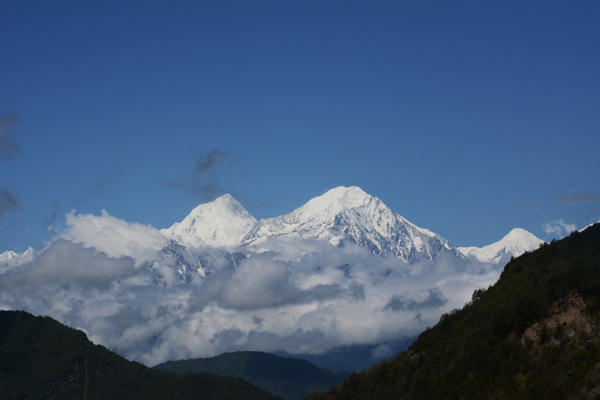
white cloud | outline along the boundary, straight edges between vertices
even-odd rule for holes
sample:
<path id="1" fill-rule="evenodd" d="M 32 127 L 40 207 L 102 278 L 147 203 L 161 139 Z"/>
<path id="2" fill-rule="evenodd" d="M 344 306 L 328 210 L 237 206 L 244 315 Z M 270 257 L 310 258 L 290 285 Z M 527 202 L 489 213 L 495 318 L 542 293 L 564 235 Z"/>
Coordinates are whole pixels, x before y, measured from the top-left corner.
<path id="1" fill-rule="evenodd" d="M 104 213 L 101 217 L 68 215 L 69 227 L 62 237 L 71 238 L 79 244 L 62 239 L 56 240 L 33 261 L 0 274 L 0 306 L 51 316 L 62 322 L 85 331 L 91 339 L 129 358 L 151 365 L 168 360 L 210 356 L 234 350 L 286 351 L 290 353 L 320 353 L 342 346 L 366 344 L 375 345 L 412 337 L 436 323 L 440 315 L 469 301 L 474 290 L 495 283 L 503 267 L 480 264 L 474 261 L 441 258 L 434 264 L 427 262 L 409 266 L 398 259 L 375 256 L 366 249 L 354 244 L 339 248 L 318 240 L 273 242 L 235 265 L 228 261 L 226 253 L 214 252 L 204 258 L 212 260 L 213 272 L 203 279 L 198 275 L 187 283 L 178 279 L 168 259 L 162 259 L 159 264 L 135 262 L 129 255 L 138 254 L 145 258 L 161 243 L 151 227 L 123 222 Z M 165 286 L 156 284 L 153 279 L 158 272 L 169 275 Z M 380 346 L 376 352 L 378 356 L 390 353 L 388 347 Z"/>
<path id="2" fill-rule="evenodd" d="M 95 216 L 91 214 L 75 214 L 75 210 L 66 215 L 66 228 L 58 235 L 62 238 L 73 242 L 80 243 L 85 247 L 92 247 L 112 257 L 130 256 L 135 258 L 139 264 L 155 256 L 154 252 L 162 248 L 168 240 L 159 230 L 151 226 L 137 223 L 130 223 L 112 216 L 102 209 L 101 216 Z"/>
<path id="3" fill-rule="evenodd" d="M 554 235 L 562 238 L 567 235 L 576 230 L 576 224 L 570 224 L 565 222 L 561 219 L 557 219 L 549 223 L 544 223 L 543 228 L 547 235 L 550 236 Z"/>

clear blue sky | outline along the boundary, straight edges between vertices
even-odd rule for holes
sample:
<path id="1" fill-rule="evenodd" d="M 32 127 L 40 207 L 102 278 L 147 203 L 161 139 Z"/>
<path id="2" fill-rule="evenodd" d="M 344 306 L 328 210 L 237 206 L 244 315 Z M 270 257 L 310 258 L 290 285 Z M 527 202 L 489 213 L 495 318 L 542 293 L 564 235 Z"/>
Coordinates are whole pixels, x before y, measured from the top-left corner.
<path id="1" fill-rule="evenodd" d="M 482 246 L 499 240 L 514 227 L 525 228 L 545 241 L 565 234 L 564 230 L 545 233 L 560 225 L 582 227 L 600 218 L 600 1 L 539 2 L 346 1 L 157 2 L 28 2 L 4 1 L 0 3 L 0 252 L 41 246 L 64 221 L 67 212 L 100 214 L 101 209 L 118 218 L 164 228 L 183 218 L 197 205 L 229 191 L 258 219 L 287 213 L 335 186 L 358 186 L 415 224 L 440 234 L 456 246 Z"/>

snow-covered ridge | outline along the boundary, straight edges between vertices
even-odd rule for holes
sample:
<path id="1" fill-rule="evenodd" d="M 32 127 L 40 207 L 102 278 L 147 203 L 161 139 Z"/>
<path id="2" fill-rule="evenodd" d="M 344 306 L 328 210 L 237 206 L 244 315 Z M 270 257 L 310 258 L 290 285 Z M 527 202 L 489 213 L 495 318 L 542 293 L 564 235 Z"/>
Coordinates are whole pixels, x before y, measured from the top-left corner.
<path id="1" fill-rule="evenodd" d="M 16 266 L 32 261 L 34 257 L 35 253 L 33 248 L 29 247 L 26 251 L 20 254 L 13 251 L 6 251 L 0 254 L 0 272 L 10 269 Z"/>
<path id="2" fill-rule="evenodd" d="M 26 251 L 20 254 L 13 251 L 6 251 L 2 253 L 0 253 L 0 262 L 7 262 L 14 259 L 24 259 L 31 258 L 34 252 L 33 248 L 29 247 Z"/>
<path id="3" fill-rule="evenodd" d="M 256 245 L 269 238 L 292 236 L 303 238 L 317 238 L 326 240 L 335 245 L 341 245 L 345 242 L 352 242 L 368 248 L 376 255 L 394 255 L 408 262 L 412 262 L 422 258 L 433 259 L 442 253 L 448 251 L 459 257 L 464 257 L 447 240 L 429 230 L 417 227 L 387 207 L 380 199 L 369 195 L 357 187 L 339 187 L 329 191 L 323 195 L 312 199 L 303 206 L 287 214 L 261 220 L 243 239 L 244 245 Z"/>
<path id="4" fill-rule="evenodd" d="M 180 223 L 176 223 L 167 229 L 162 229 L 161 233 L 171 239 L 187 247 L 200 247 L 206 245 L 216 247 L 234 247 L 240 245 L 244 236 L 257 224 L 256 219 L 248 213 L 240 203 L 228 193 L 211 202 L 199 205 Z"/>
<path id="5" fill-rule="evenodd" d="M 581 232 L 594 225 L 597 223 L 600 223 L 600 221 L 598 221 L 598 222 L 590 224 L 578 231 Z"/>
<path id="6" fill-rule="evenodd" d="M 507 261 L 512 257 L 517 257 L 526 252 L 532 251 L 538 248 L 544 241 L 538 238 L 526 230 L 519 228 L 515 228 L 508 233 L 504 238 L 497 242 L 480 248 L 476 247 L 459 247 L 458 249 L 466 256 L 472 256 L 482 262 L 496 264 Z"/>

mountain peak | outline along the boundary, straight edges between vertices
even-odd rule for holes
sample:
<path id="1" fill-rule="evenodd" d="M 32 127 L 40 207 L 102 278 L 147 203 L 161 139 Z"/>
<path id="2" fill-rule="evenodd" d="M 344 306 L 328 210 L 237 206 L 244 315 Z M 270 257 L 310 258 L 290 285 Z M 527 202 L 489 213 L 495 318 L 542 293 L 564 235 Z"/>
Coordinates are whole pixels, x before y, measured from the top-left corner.
<path id="1" fill-rule="evenodd" d="M 355 202 L 360 202 L 367 198 L 373 197 L 365 192 L 360 188 L 356 186 L 349 187 L 339 186 L 328 191 L 324 194 L 314 199 L 332 200 L 336 199 L 343 202 L 347 202 L 349 206 Z"/>
<path id="2" fill-rule="evenodd" d="M 233 247 L 239 245 L 242 239 L 257 222 L 234 197 L 229 194 L 225 194 L 211 202 L 198 205 L 181 223 L 176 223 L 168 229 L 160 230 L 164 235 L 188 247 L 197 247 L 205 245 L 220 247 Z"/>
<path id="3" fill-rule="evenodd" d="M 335 245 L 340 245 L 344 242 L 351 242 L 368 248 L 376 255 L 390 254 L 409 262 L 416 261 L 422 257 L 432 259 L 443 251 L 449 250 L 462 257 L 460 253 L 449 244 L 447 240 L 425 229 L 420 228 L 409 222 L 386 206 L 381 200 L 366 193 L 362 189 L 355 187 L 338 187 L 310 200 L 306 204 L 290 213 L 274 218 L 263 219 L 244 237 L 244 244 L 257 244 L 271 237 L 294 236 L 304 238 L 317 238 L 326 240 Z"/>
<path id="4" fill-rule="evenodd" d="M 474 247 L 461 247 L 457 248 L 466 256 L 473 256 L 482 262 L 497 264 L 503 261 L 508 261 L 508 257 L 517 257 L 528 251 L 536 250 L 543 241 L 523 228 L 514 228 L 498 242 L 480 248 Z"/>

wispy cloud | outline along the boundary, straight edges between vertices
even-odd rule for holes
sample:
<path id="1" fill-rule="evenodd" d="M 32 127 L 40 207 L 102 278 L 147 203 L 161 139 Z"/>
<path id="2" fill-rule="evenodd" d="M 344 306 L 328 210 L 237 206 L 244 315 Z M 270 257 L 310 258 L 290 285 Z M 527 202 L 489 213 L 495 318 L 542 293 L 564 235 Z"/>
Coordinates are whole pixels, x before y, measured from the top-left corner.
<path id="1" fill-rule="evenodd" d="M 114 169 L 115 170 L 103 178 L 100 182 L 96 183 L 92 188 L 85 189 L 82 193 L 79 202 L 83 202 L 92 197 L 101 193 L 105 191 L 108 184 L 112 180 L 121 178 L 123 173 L 123 167 L 119 166 Z"/>
<path id="2" fill-rule="evenodd" d="M 557 203 L 562 205 L 567 204 L 580 204 L 600 201 L 600 196 L 598 196 L 593 193 L 585 191 L 579 190 L 572 190 L 567 194 L 561 196 Z"/>
<path id="3" fill-rule="evenodd" d="M 6 189 L 2 189 L 4 190 L 0 190 L 0 218 L 1 220 L 5 212 L 11 211 L 17 208 L 19 204 L 17 197 L 12 193 Z"/>
<path id="4" fill-rule="evenodd" d="M 48 217 L 43 218 L 44 226 L 46 230 L 50 235 L 53 238 L 57 236 L 57 234 L 55 230 L 54 225 L 58 216 L 60 215 L 61 211 L 57 201 L 51 201 L 52 210 Z"/>
<path id="5" fill-rule="evenodd" d="M 548 223 L 544 223 L 543 228 L 548 236 L 556 235 L 562 238 L 567 235 L 576 230 L 576 225 L 574 224 L 564 222 L 561 218 Z"/>
<path id="6" fill-rule="evenodd" d="M 528 199 L 524 199 L 516 196 L 514 200 L 516 207 L 521 208 L 538 206 L 542 204 L 539 200 L 532 198 Z"/>
<path id="7" fill-rule="evenodd" d="M 10 158 L 18 151 L 19 147 L 17 143 L 12 136 L 12 129 L 15 124 L 19 122 L 19 117 L 13 112 L 9 111 L 5 111 L 0 117 L 0 158 L 4 158 L 6 159 Z"/>
<path id="8" fill-rule="evenodd" d="M 167 186 L 181 190 L 190 195 L 199 196 L 202 201 L 211 201 L 223 194 L 231 192 L 222 185 L 222 181 L 230 170 L 239 162 L 236 156 L 233 156 L 219 149 L 214 149 L 208 153 L 200 153 L 198 157 L 195 161 L 194 168 L 187 178 L 183 180 L 170 180 L 166 182 Z"/>

